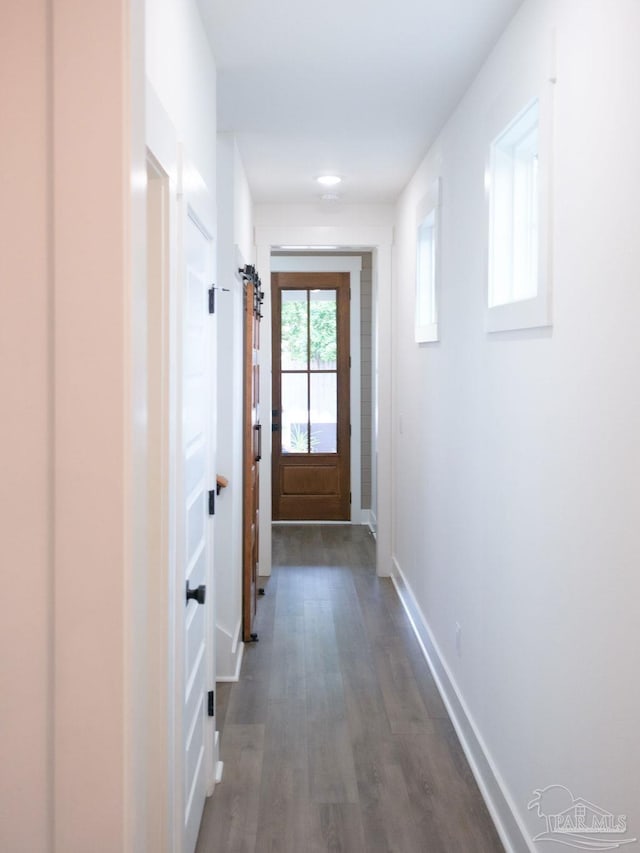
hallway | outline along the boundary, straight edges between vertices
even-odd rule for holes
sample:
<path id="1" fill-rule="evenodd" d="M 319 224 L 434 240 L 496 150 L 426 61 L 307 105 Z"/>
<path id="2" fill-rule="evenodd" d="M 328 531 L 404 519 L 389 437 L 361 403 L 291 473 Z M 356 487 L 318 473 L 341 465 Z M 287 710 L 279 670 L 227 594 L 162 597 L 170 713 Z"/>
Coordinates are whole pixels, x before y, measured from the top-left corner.
<path id="1" fill-rule="evenodd" d="M 246 647 L 240 683 L 218 685 L 218 716 L 224 772 L 223 780 L 206 806 L 196 853 L 271 851 L 276 853 L 401 851 L 405 853 L 467 853 L 503 850 L 407 618 L 390 581 L 375 576 L 375 542 L 366 528 L 345 526 L 275 526 L 273 540 L 274 569 L 259 603 L 257 627 L 260 642 Z"/>

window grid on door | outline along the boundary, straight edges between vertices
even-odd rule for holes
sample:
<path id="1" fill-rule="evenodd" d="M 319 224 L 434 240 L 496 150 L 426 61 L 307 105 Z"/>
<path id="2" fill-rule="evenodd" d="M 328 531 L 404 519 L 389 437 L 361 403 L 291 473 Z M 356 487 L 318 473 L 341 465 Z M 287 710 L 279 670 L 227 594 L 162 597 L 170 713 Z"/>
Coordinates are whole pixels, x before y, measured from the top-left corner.
<path id="1" fill-rule="evenodd" d="M 334 288 L 296 289 L 281 290 L 281 443 L 282 452 L 288 454 L 337 453 L 337 374 L 338 360 L 337 345 L 338 339 L 337 292 Z"/>

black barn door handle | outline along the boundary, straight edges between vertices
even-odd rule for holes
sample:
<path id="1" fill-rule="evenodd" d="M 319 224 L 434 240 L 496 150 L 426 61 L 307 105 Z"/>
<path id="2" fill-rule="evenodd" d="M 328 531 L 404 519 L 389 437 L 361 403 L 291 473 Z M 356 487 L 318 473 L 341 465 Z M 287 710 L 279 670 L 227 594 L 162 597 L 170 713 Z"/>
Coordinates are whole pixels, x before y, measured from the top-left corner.
<path id="1" fill-rule="evenodd" d="M 255 462 L 261 461 L 262 455 L 262 428 L 261 424 L 254 425 L 254 429 L 257 433 L 258 439 L 258 447 L 257 452 L 255 456 Z"/>

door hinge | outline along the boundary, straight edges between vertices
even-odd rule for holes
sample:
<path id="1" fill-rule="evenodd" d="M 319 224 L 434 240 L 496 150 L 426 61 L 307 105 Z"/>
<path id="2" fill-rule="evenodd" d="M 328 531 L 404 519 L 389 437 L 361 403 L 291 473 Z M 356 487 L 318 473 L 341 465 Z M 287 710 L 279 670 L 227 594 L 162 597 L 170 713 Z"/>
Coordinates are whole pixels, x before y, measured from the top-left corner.
<path id="1" fill-rule="evenodd" d="M 349 435 L 351 438 L 352 434 L 352 426 L 353 425 L 349 424 Z"/>
<path id="2" fill-rule="evenodd" d="M 352 501 L 352 494 L 350 491 L 349 496 L 349 502 L 351 505 Z"/>
<path id="3" fill-rule="evenodd" d="M 208 314 L 215 314 L 215 285 L 212 285 L 208 291 Z"/>
<path id="4" fill-rule="evenodd" d="M 215 515 L 215 502 L 216 490 L 209 490 L 208 495 L 209 495 L 208 510 L 210 516 Z"/>
<path id="5" fill-rule="evenodd" d="M 349 367 L 350 369 L 352 365 L 351 356 L 349 356 Z"/>
<path id="6" fill-rule="evenodd" d="M 208 717 L 215 717 L 215 693 L 213 689 L 208 692 Z"/>

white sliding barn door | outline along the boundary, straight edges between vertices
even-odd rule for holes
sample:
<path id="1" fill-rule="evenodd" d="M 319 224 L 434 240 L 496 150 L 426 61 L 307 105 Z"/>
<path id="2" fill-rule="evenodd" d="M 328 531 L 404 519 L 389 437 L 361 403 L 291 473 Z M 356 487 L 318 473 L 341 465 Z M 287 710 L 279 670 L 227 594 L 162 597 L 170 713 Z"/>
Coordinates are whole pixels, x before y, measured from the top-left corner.
<path id="1" fill-rule="evenodd" d="M 176 790 L 180 820 L 176 828 L 182 836 L 181 853 L 194 853 L 205 800 L 213 785 L 212 773 L 215 766 L 214 720 L 208 713 L 208 692 L 215 687 L 213 638 L 214 610 L 213 565 L 213 521 L 209 512 L 209 489 L 215 489 L 215 468 L 213 463 L 215 370 L 212 341 L 213 319 L 208 310 L 208 290 L 212 283 L 213 251 L 211 236 L 185 193 L 183 199 L 181 268 L 181 308 L 179 322 L 178 410 L 179 414 L 177 460 L 177 604 L 178 610 L 176 651 L 181 659 L 176 661 L 177 713 L 177 751 L 181 752 L 182 774 L 182 792 Z"/>

